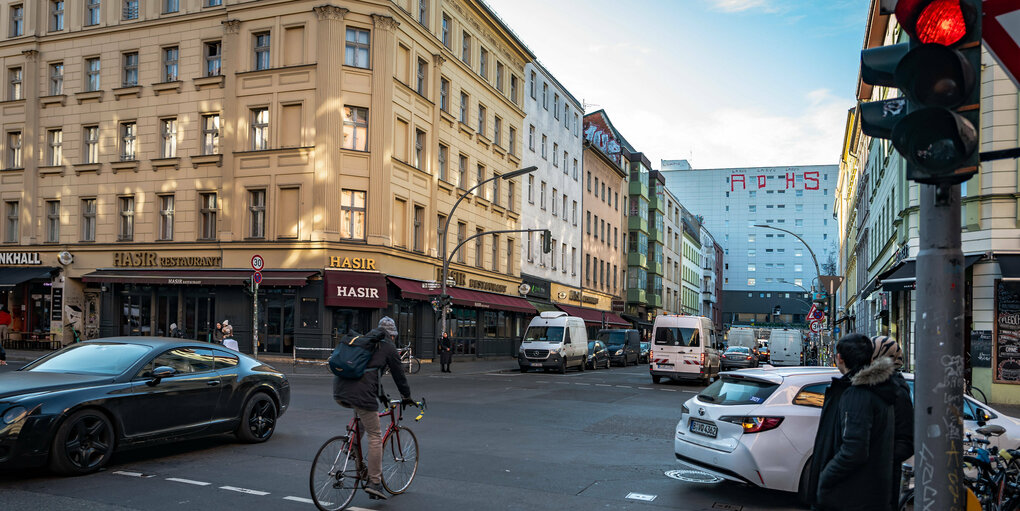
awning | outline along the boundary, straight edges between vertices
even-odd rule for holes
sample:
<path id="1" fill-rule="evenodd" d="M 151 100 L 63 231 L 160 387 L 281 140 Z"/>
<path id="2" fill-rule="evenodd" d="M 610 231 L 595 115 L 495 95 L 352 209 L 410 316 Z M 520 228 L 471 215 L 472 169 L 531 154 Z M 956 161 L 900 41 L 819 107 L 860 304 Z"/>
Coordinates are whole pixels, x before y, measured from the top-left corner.
<path id="1" fill-rule="evenodd" d="M 186 269 L 100 269 L 82 276 L 83 282 L 140 284 L 227 286 L 244 285 L 249 281 L 253 274 L 252 270 Z M 283 287 L 306 285 L 308 278 L 318 274 L 319 270 L 297 269 L 293 270 L 263 270 L 261 286 Z"/>
<path id="2" fill-rule="evenodd" d="M 610 325 L 627 327 L 632 325 L 631 324 L 613 312 L 573 306 L 557 304 L 558 308 L 572 316 L 578 317 L 584 320 L 586 324 L 594 326 L 599 326 L 603 324 L 603 318 L 604 316 L 606 325 Z"/>
<path id="3" fill-rule="evenodd" d="M 9 288 L 30 280 L 41 279 L 50 279 L 53 272 L 58 269 L 54 267 L 48 267 L 37 266 L 33 267 L 12 267 L 0 268 L 0 288 Z"/>
<path id="4" fill-rule="evenodd" d="M 995 257 L 999 264 L 1001 273 L 1003 278 L 1020 279 L 1020 254 L 996 254 Z"/>
<path id="5" fill-rule="evenodd" d="M 532 314 L 536 314 L 536 308 L 525 299 L 501 294 L 458 288 L 448 287 L 447 292 L 450 296 L 453 304 L 468 307 L 502 310 Z M 388 277 L 388 279 L 400 289 L 402 298 L 417 300 L 430 300 L 435 296 L 440 294 L 440 289 L 430 290 L 422 287 L 422 282 L 398 277 Z"/>
<path id="6" fill-rule="evenodd" d="M 646 328 L 652 328 L 653 324 L 651 322 L 643 320 L 635 316 L 624 314 L 620 315 L 626 320 L 631 322 L 635 327 Z"/>
<path id="7" fill-rule="evenodd" d="M 916 259 L 909 259 L 900 262 L 899 264 L 879 275 L 878 280 L 881 284 L 882 291 L 893 291 L 914 290 L 916 287 Z M 968 268 L 974 264 L 983 257 L 983 254 L 967 255 L 964 260 L 964 269 Z"/>
<path id="8" fill-rule="evenodd" d="M 385 308 L 388 303 L 388 297 L 385 276 L 379 273 L 369 272 L 324 270 L 325 305 L 335 307 L 372 308 Z"/>
<path id="9" fill-rule="evenodd" d="M 528 300 L 531 305 L 535 307 L 538 313 L 550 311 L 560 311 L 554 304 L 532 300 Z"/>

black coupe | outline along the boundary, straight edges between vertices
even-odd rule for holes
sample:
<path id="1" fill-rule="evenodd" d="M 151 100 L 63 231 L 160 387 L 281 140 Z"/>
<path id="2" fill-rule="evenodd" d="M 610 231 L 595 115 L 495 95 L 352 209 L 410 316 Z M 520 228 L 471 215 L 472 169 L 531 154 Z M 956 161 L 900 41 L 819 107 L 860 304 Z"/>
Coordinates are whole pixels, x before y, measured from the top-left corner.
<path id="1" fill-rule="evenodd" d="M 290 388 L 286 375 L 251 357 L 216 345 L 158 337 L 117 337 L 77 343 L 36 360 L 18 371 L 0 374 L 0 469 L 48 465 L 55 472 L 71 475 L 94 472 L 106 464 L 115 450 L 147 444 L 233 432 L 242 442 L 264 442 L 272 436 L 278 418 L 289 406 Z"/>

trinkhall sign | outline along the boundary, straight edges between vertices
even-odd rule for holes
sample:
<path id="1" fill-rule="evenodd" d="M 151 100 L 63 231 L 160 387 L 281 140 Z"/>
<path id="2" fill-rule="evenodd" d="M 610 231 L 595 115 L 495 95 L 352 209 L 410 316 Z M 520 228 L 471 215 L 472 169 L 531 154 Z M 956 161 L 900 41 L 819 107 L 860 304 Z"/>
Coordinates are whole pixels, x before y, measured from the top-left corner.
<path id="1" fill-rule="evenodd" d="M 41 265 L 40 253 L 36 252 L 2 252 L 0 255 L 0 265 L 9 265 L 24 266 Z"/>

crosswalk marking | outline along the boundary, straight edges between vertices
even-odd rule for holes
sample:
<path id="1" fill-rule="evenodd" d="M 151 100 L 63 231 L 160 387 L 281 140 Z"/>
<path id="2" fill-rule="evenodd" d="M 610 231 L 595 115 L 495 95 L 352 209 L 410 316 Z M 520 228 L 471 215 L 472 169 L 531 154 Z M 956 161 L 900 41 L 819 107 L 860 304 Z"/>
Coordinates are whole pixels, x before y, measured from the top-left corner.
<path id="1" fill-rule="evenodd" d="M 241 493 L 259 496 L 263 496 L 271 494 L 269 492 L 264 492 L 262 491 L 243 488 L 230 486 L 221 486 L 220 489 Z"/>
<path id="2" fill-rule="evenodd" d="M 212 483 L 180 478 L 166 478 L 167 481 L 177 482 L 194 485 L 199 486 L 207 486 L 212 484 Z"/>

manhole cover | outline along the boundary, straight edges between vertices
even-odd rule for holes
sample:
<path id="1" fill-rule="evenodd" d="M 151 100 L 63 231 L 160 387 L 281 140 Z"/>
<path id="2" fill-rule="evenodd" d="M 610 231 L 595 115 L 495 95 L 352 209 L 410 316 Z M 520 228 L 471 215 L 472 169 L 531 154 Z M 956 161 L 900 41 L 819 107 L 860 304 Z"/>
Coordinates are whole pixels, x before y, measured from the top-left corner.
<path id="1" fill-rule="evenodd" d="M 673 470 L 665 472 L 666 476 L 677 480 L 694 483 L 711 484 L 722 482 L 722 478 L 713 475 L 699 470 Z"/>

